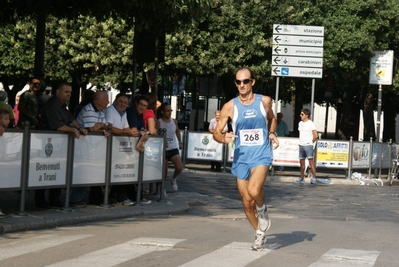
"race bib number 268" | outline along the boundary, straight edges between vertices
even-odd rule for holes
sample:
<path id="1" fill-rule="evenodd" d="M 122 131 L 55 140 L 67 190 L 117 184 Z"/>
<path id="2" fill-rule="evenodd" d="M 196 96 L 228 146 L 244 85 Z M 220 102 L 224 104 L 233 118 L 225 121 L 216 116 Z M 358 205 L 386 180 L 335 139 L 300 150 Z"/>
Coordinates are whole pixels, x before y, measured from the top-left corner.
<path id="1" fill-rule="evenodd" d="M 244 130 L 240 130 L 240 145 L 243 146 L 258 146 L 263 144 L 264 142 L 263 129 L 248 129 Z"/>

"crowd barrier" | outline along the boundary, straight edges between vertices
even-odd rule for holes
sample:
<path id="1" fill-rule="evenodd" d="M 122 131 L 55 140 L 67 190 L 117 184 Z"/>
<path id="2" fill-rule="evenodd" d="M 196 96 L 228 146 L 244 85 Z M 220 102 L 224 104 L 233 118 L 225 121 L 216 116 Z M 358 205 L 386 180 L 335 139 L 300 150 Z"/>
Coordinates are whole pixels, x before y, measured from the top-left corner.
<path id="1" fill-rule="evenodd" d="M 315 160 L 316 168 L 323 169 L 342 169 L 346 171 L 346 178 L 350 178 L 352 172 L 359 169 L 368 170 L 369 177 L 372 177 L 372 170 L 379 170 L 379 176 L 381 176 L 381 169 L 392 169 L 392 160 L 396 158 L 396 155 L 399 151 L 399 147 L 391 142 L 385 143 L 374 143 L 371 138 L 369 142 L 353 141 L 352 138 L 349 140 L 337 140 L 319 139 L 315 144 Z M 211 133 L 207 132 L 190 132 L 186 129 L 182 135 L 184 143 L 184 148 L 182 152 L 184 167 L 186 159 L 211 162 L 216 161 L 223 163 L 223 170 L 226 171 L 226 166 L 233 161 L 234 155 L 234 142 L 227 144 L 221 144 L 215 141 Z M 296 167 L 300 166 L 298 155 L 299 155 L 299 138 L 291 137 L 278 137 L 280 145 L 277 149 L 273 150 L 273 166 Z"/>
<path id="2" fill-rule="evenodd" d="M 163 200 L 164 184 L 163 173 L 165 161 L 165 141 L 164 136 L 151 136 L 146 142 L 144 153 L 135 148 L 139 137 L 119 136 L 110 135 L 106 137 L 101 134 L 90 133 L 86 136 L 81 135 L 80 139 L 75 139 L 73 135 L 55 131 L 47 131 L 29 130 L 27 126 L 24 130 L 7 129 L 0 139 L 0 190 L 20 190 L 21 196 L 19 214 L 24 215 L 26 191 L 34 189 L 64 188 L 66 192 L 66 197 L 64 210 L 69 210 L 69 194 L 72 187 L 91 186 L 103 186 L 106 193 L 111 185 L 126 184 L 137 184 L 140 193 L 143 183 L 157 182 L 161 184 L 160 196 Z M 108 194 L 104 194 L 104 203 L 100 206 L 111 207 L 108 203 Z M 138 194 L 136 203 L 140 203 L 140 194 Z"/>
<path id="3" fill-rule="evenodd" d="M 121 184 L 137 184 L 139 193 L 143 183 L 157 182 L 161 184 L 160 196 L 163 200 L 164 184 L 163 173 L 165 161 L 165 136 L 151 136 L 145 145 L 144 152 L 139 152 L 135 147 L 138 137 L 114 136 L 105 137 L 101 134 L 91 133 L 76 140 L 72 134 L 54 131 L 47 131 L 29 130 L 27 126 L 24 130 L 8 129 L 0 139 L 0 190 L 21 190 L 21 197 L 19 214 L 24 215 L 26 191 L 34 189 L 59 188 L 64 188 L 66 192 L 65 210 L 71 210 L 68 206 L 70 189 L 74 187 L 85 186 L 104 186 L 107 193 L 110 186 Z M 378 170 L 381 177 L 381 169 L 392 169 L 392 159 L 396 158 L 399 148 L 396 144 L 388 143 L 360 142 L 351 140 L 347 141 L 329 140 L 318 140 L 315 144 L 315 163 L 317 168 L 346 169 L 348 179 L 354 169 L 368 169 L 370 178 L 372 169 Z M 234 143 L 222 144 L 215 141 L 211 133 L 203 132 L 188 132 L 186 128 L 181 134 L 184 149 L 180 151 L 184 168 L 187 160 L 204 161 L 217 161 L 223 163 L 223 171 L 226 172 L 226 166 L 233 161 L 234 153 Z M 273 153 L 273 166 L 284 166 L 299 167 L 298 150 L 299 138 L 285 137 L 279 137 L 280 146 Z M 108 195 L 104 193 L 104 207 L 108 207 Z M 140 194 L 137 195 L 137 203 L 139 203 Z"/>

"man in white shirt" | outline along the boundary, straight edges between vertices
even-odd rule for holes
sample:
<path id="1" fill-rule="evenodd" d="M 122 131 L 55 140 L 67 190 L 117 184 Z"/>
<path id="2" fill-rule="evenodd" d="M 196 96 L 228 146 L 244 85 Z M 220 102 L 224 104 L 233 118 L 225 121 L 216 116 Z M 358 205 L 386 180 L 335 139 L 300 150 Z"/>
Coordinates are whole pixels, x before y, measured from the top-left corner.
<path id="1" fill-rule="evenodd" d="M 300 114 L 301 120 L 298 125 L 299 135 L 299 149 L 300 171 L 300 177 L 294 182 L 304 184 L 305 159 L 307 158 L 309 163 L 310 170 L 313 176 L 311 180 L 311 184 L 316 184 L 316 170 L 314 160 L 314 152 L 313 143 L 317 140 L 318 136 L 316 127 L 313 121 L 309 119 L 310 114 L 311 114 L 309 109 L 302 109 Z"/>

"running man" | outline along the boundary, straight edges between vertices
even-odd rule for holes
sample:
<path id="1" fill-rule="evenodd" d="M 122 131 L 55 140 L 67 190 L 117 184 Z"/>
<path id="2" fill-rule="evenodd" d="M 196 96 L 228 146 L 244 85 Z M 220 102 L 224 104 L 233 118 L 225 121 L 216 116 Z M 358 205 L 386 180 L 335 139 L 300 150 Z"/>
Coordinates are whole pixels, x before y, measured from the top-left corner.
<path id="1" fill-rule="evenodd" d="M 272 109 L 272 102 L 270 97 L 253 93 L 253 87 L 255 83 L 255 79 L 251 70 L 247 68 L 241 68 L 236 72 L 235 81 L 238 91 L 238 96 L 226 103 L 221 110 L 220 120 L 213 134 L 214 139 L 220 143 L 230 143 L 233 139 L 235 146 L 232 172 L 237 178 L 237 185 L 242 201 L 247 219 L 255 230 L 255 240 L 252 246 L 252 250 L 262 250 L 266 239 L 265 232 L 270 228 L 271 224 L 265 203 L 265 194 L 263 187 L 269 168 L 272 163 L 273 157 L 272 147 L 277 148 L 279 144 L 276 132 L 277 122 Z M 232 132 L 222 133 L 230 117 L 232 120 Z"/>

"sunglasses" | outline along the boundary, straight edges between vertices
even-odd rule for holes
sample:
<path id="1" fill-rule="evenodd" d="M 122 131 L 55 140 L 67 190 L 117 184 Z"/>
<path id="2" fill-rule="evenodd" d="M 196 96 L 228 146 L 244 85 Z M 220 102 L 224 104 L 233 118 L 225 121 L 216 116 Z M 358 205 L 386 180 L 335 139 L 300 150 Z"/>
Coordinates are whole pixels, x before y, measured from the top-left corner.
<path id="1" fill-rule="evenodd" d="M 40 87 L 40 83 L 31 83 L 34 85 L 39 85 Z"/>
<path id="2" fill-rule="evenodd" d="M 235 81 L 236 85 L 241 85 L 242 82 L 244 85 L 250 84 L 249 83 L 253 80 L 251 79 L 237 80 L 237 78 Z"/>

